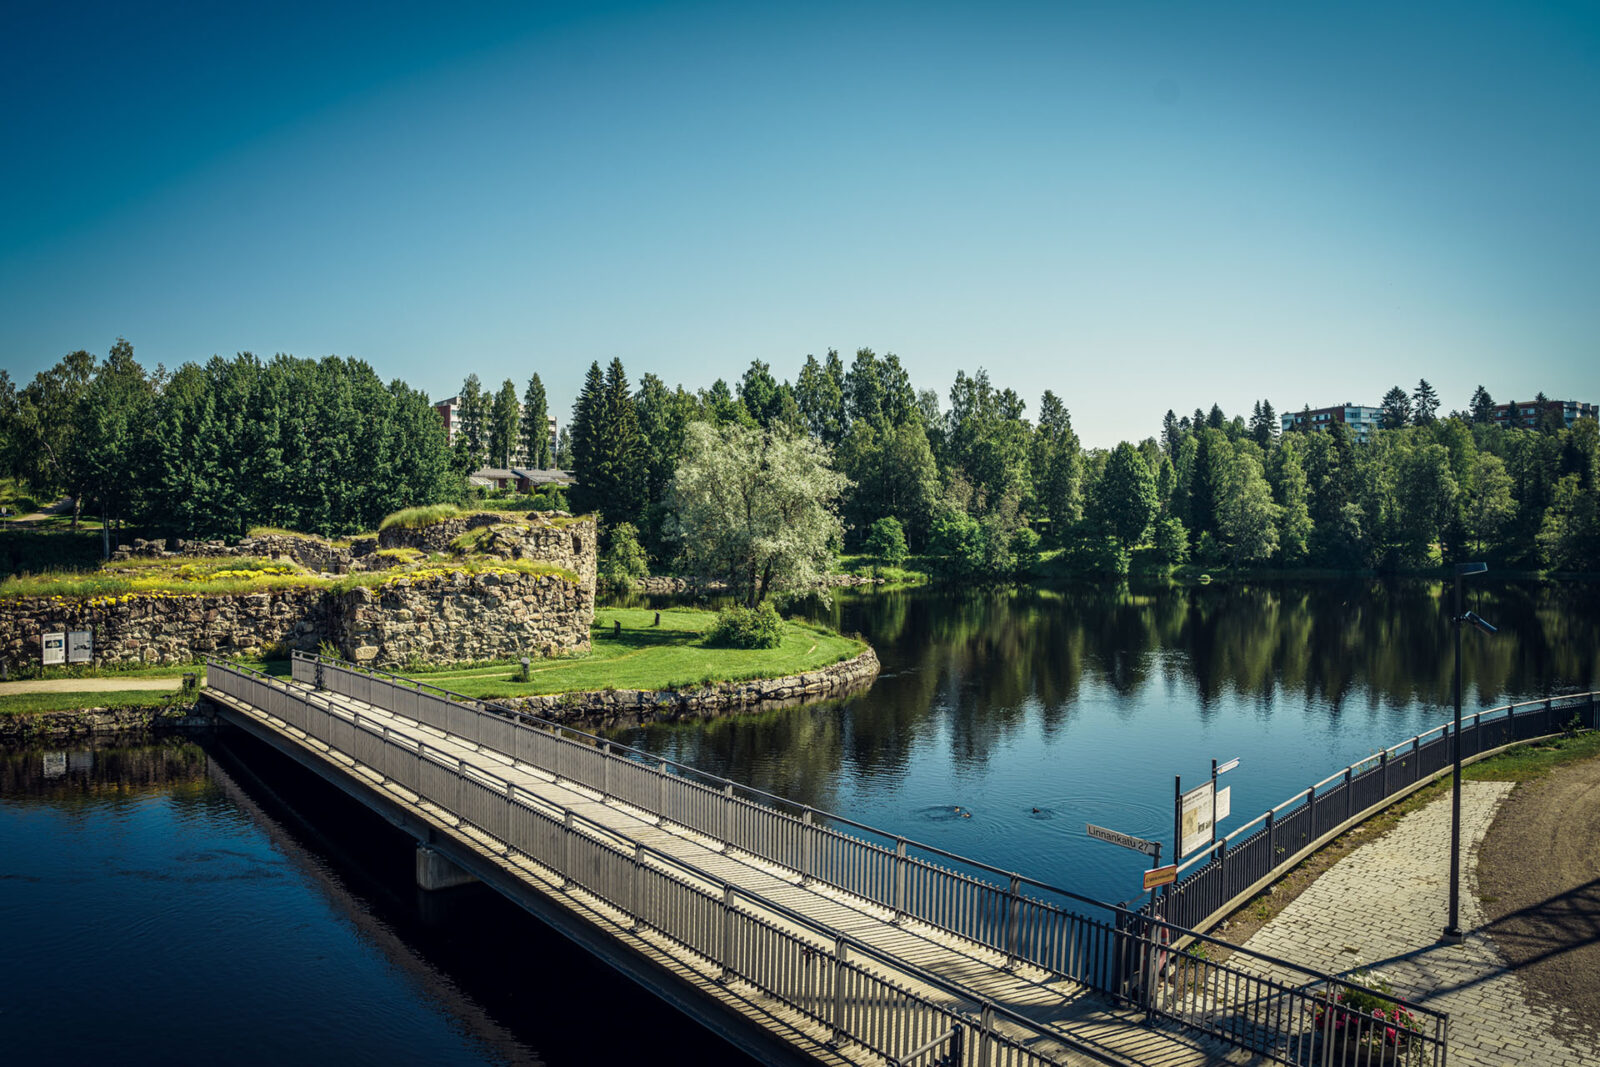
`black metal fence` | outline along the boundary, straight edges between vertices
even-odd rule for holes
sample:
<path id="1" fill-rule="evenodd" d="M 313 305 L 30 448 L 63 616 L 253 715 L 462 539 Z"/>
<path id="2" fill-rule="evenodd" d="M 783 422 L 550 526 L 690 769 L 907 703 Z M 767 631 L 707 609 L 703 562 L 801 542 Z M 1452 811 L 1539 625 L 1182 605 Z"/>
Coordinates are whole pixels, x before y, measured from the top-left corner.
<path id="1" fill-rule="evenodd" d="M 1109 995 L 1115 1000 L 1285 1064 L 1303 1064 L 1343 1017 L 1339 997 L 1355 988 L 1349 980 L 1214 940 L 1166 912 L 1153 918 L 787 800 L 521 711 L 480 701 L 379 670 L 296 652 L 292 666 L 293 681 L 384 708 L 599 793 L 603 800 L 627 804 L 837 889 L 1005 955 L 1007 966 L 1031 965 Z M 1446 1062 L 1448 1016 L 1395 998 L 1394 1005 L 1414 1021 L 1403 1061 L 1440 1067 Z M 1213 946 L 1214 951 L 1179 953 L 1172 948 L 1185 942 Z M 213 662 L 218 683 L 243 672 Z M 1404 760 L 1391 769 L 1386 758 L 1381 769 L 1398 776 Z M 263 694 L 269 699 L 288 699 L 288 692 Z M 1354 796 L 1373 789 L 1365 778 Z"/>
<path id="2" fill-rule="evenodd" d="M 1183 863 L 1159 910 L 1166 920 L 1181 927 L 1205 931 L 1247 896 L 1302 859 L 1308 849 L 1344 826 L 1382 809 L 1400 794 L 1449 770 L 1453 762 L 1450 722 L 1359 761 L 1290 798 Z M 1584 728 L 1597 729 L 1597 693 L 1591 692 L 1505 706 L 1462 718 L 1462 759 L 1466 763 L 1503 746 L 1561 733 L 1575 722 Z"/>

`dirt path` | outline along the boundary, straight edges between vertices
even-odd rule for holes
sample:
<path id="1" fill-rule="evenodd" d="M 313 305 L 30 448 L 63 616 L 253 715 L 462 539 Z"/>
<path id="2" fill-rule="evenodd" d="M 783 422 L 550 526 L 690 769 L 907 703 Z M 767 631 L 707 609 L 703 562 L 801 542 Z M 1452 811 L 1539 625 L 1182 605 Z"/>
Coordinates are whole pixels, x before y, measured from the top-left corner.
<path id="1" fill-rule="evenodd" d="M 1526 984 L 1529 997 L 1546 1004 L 1573 1036 L 1600 1042 L 1600 758 L 1555 768 L 1545 779 L 1520 784 L 1501 807 L 1480 850 L 1478 872 L 1480 897 L 1487 922 L 1483 929 Z"/>
<path id="2" fill-rule="evenodd" d="M 157 678 L 130 678 L 120 679 L 112 677 L 41 679 L 6 682 L 0 683 L 0 698 L 14 694 L 48 692 L 85 692 L 178 690 L 183 682 L 181 676 Z"/>

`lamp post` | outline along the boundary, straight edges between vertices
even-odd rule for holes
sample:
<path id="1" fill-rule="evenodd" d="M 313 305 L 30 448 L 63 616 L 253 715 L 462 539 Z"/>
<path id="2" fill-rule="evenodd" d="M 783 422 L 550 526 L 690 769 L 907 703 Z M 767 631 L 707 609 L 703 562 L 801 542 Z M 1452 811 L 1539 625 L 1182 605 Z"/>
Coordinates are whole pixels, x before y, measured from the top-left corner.
<path id="1" fill-rule="evenodd" d="M 1457 563 L 1454 568 L 1454 615 L 1452 619 L 1455 633 L 1454 710 L 1452 741 L 1453 764 L 1452 785 L 1452 813 L 1448 924 L 1443 931 L 1443 941 L 1460 944 L 1464 936 L 1459 924 L 1459 899 L 1462 747 L 1461 743 L 1462 697 L 1462 625 L 1468 621 L 1489 634 L 1496 632 L 1495 628 L 1473 612 L 1463 610 L 1462 577 L 1486 572 L 1488 568 L 1484 562 Z"/>

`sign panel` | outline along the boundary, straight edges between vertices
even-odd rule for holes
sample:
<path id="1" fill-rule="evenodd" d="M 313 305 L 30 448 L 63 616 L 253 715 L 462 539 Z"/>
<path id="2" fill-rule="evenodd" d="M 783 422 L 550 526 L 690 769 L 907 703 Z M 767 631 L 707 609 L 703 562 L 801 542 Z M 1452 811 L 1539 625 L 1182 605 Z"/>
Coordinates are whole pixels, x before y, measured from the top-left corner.
<path id="1" fill-rule="evenodd" d="M 66 634 L 59 632 L 54 633 L 46 633 L 41 635 L 42 647 L 42 662 L 46 665 L 53 665 L 64 664 L 66 660 Z"/>
<path id="2" fill-rule="evenodd" d="M 1091 824 L 1086 824 L 1086 830 L 1089 836 L 1114 844 L 1150 855 L 1155 855 L 1158 848 L 1158 843 L 1142 839 Z"/>
<path id="3" fill-rule="evenodd" d="M 1209 780 L 1202 785 L 1182 794 L 1179 830 L 1178 859 L 1183 858 L 1196 850 L 1211 844 L 1213 819 L 1214 783 Z"/>
<path id="4" fill-rule="evenodd" d="M 1176 882 L 1178 866 L 1174 864 L 1150 869 L 1144 872 L 1143 883 L 1143 888 L 1147 891 Z"/>
<path id="5" fill-rule="evenodd" d="M 68 632 L 67 657 L 69 663 L 86 663 L 92 661 L 93 651 L 92 631 L 82 630 Z"/>
<path id="6" fill-rule="evenodd" d="M 1216 805 L 1215 818 L 1218 825 L 1224 819 L 1231 815 L 1231 786 L 1217 791 L 1216 796 Z"/>

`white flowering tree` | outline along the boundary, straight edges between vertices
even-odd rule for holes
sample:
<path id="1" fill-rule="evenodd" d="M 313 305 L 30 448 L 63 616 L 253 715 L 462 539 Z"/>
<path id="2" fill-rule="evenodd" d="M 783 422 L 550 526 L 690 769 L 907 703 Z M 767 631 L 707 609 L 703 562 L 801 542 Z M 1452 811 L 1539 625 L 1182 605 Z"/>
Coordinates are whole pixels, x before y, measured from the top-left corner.
<path id="1" fill-rule="evenodd" d="M 696 573 L 725 576 L 741 602 L 753 609 L 770 593 L 811 589 L 826 575 L 843 532 L 837 511 L 838 496 L 851 483 L 831 467 L 829 450 L 819 442 L 778 425 L 765 429 L 695 422 L 687 428 L 684 454 L 674 477 L 672 501 L 683 546 L 683 563 Z"/>

